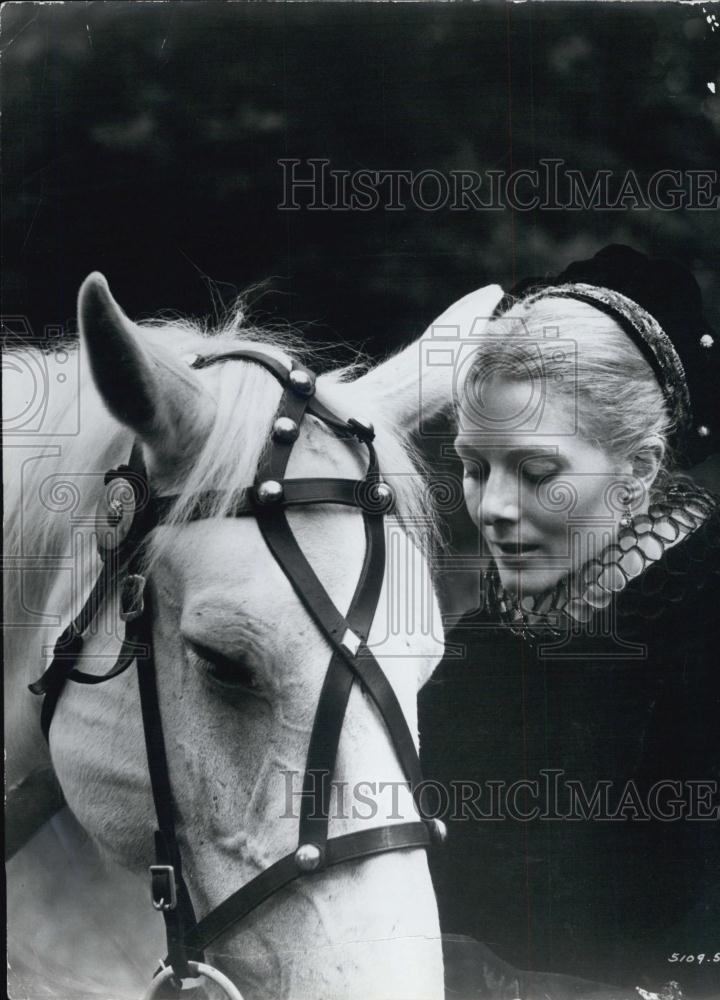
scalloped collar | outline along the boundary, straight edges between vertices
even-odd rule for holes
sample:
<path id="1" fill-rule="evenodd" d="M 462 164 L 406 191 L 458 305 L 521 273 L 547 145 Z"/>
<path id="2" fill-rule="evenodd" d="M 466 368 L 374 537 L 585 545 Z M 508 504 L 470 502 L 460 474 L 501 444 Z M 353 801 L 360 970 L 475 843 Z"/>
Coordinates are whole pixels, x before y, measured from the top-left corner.
<path id="1" fill-rule="evenodd" d="M 631 526 L 621 530 L 616 541 L 606 546 L 597 557 L 587 562 L 577 571 L 562 577 L 555 587 L 536 596 L 525 595 L 520 601 L 503 587 L 496 566 L 491 567 L 484 575 L 488 604 L 514 632 L 529 640 L 543 635 L 558 637 L 589 622 L 595 614 L 607 608 L 618 594 L 651 566 L 661 560 L 667 551 L 697 530 L 717 507 L 717 502 L 711 494 L 686 480 L 675 480 L 653 500 L 646 515 L 635 517 Z"/>

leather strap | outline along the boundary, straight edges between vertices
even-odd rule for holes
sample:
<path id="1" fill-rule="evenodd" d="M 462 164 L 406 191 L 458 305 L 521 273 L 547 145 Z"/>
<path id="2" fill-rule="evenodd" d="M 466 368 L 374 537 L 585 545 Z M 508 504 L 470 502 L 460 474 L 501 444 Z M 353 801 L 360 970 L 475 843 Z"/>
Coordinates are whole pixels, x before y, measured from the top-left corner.
<path id="1" fill-rule="evenodd" d="M 263 351 L 249 348 L 235 350 L 207 356 L 196 355 L 190 367 L 197 370 L 212 366 L 230 360 L 252 361 L 258 364 L 274 375 L 281 384 L 285 384 L 289 374 L 289 370 L 286 364 Z"/>
<path id="2" fill-rule="evenodd" d="M 197 356 L 190 366 L 195 369 L 200 369 L 231 360 L 250 361 L 259 364 L 272 374 L 283 385 L 287 384 L 290 371 L 284 363 L 260 351 L 247 348 L 209 356 Z M 364 440 L 373 435 L 365 426 L 354 420 L 344 421 L 317 399 L 313 398 L 308 405 L 308 411 L 332 428 L 341 436 L 355 436 Z M 295 364 L 292 370 L 301 370 L 309 373 L 308 369 Z"/>
<path id="3" fill-rule="evenodd" d="M 155 836 L 157 866 L 171 866 L 170 878 L 174 880 L 177 897 L 177 906 L 161 909 L 165 922 L 169 953 L 168 960 L 179 979 L 189 977 L 188 960 L 203 961 L 203 952 L 187 948 L 187 932 L 197 922 L 188 889 L 183 876 L 181 856 L 175 833 L 175 808 L 170 779 L 157 687 L 151 628 L 151 596 L 148 592 L 145 597 L 145 611 L 135 624 L 137 637 L 146 647 L 147 653 L 138 659 L 137 676 L 151 788 L 158 826 Z"/>
<path id="4" fill-rule="evenodd" d="M 324 853 L 328 836 L 330 797 L 330 783 L 337 755 L 340 737 L 349 698 L 356 675 L 339 651 L 334 649 L 318 704 L 309 743 L 301 804 L 299 835 L 299 844 L 312 843 Z M 364 514 L 366 541 L 365 555 L 358 583 L 347 616 L 348 626 L 358 638 L 366 642 L 375 613 L 383 582 L 385 562 L 384 525 L 382 517 Z"/>
<path id="5" fill-rule="evenodd" d="M 50 728 L 56 707 L 67 680 L 89 685 L 102 683 L 120 675 L 130 667 L 143 647 L 139 647 L 133 639 L 129 637 L 126 630 L 119 655 L 113 667 L 103 675 L 94 675 L 82 672 L 74 668 L 67 670 L 67 666 L 63 664 L 63 669 L 68 672 L 55 674 L 47 684 L 41 711 L 41 729 L 46 741 L 48 741 Z M 41 682 L 37 682 L 30 689 L 37 688 Z M 46 675 L 42 675 L 41 681 L 45 681 Z M 54 664 L 45 672 L 49 673 Z"/>
<path id="6" fill-rule="evenodd" d="M 321 858 L 325 855 L 328 836 L 329 813 L 331 797 L 331 782 L 348 701 L 356 678 L 339 652 L 334 652 L 325 676 L 315 715 L 307 754 L 300 806 L 300 816 L 298 838 L 299 845 L 313 844 L 321 853 Z"/>
<path id="7" fill-rule="evenodd" d="M 77 616 L 61 634 L 55 644 L 51 663 L 38 680 L 30 685 L 29 689 L 34 695 L 45 695 L 51 690 L 62 686 L 76 663 L 84 644 L 83 635 L 94 619 L 104 599 L 118 577 L 121 567 L 115 566 L 110 562 L 105 562 L 85 604 Z"/>
<path id="8" fill-rule="evenodd" d="M 395 503 L 393 496 L 387 499 L 378 495 L 376 485 L 365 480 L 300 477 L 280 480 L 283 490 L 283 507 L 329 504 L 357 507 L 370 513 L 394 513 Z M 226 517 L 254 516 L 257 512 L 255 487 L 247 487 L 235 493 L 227 510 Z M 184 520 L 194 521 L 205 519 L 215 510 L 222 495 L 219 491 L 206 491 L 195 496 L 194 505 L 189 515 L 184 516 Z M 179 501 L 179 495 L 163 495 L 152 499 L 154 524 L 161 524 L 167 519 L 173 507 Z"/>
<path id="9" fill-rule="evenodd" d="M 298 545 L 282 510 L 275 510 L 258 518 L 258 525 L 273 555 L 293 587 L 298 597 L 327 640 L 364 684 L 374 701 L 391 735 L 403 770 L 413 790 L 422 780 L 422 774 L 413 738 L 394 692 L 378 663 L 367 647 L 361 647 L 356 657 L 341 642 L 350 625 L 336 608 L 304 556 Z"/>
<path id="10" fill-rule="evenodd" d="M 105 673 L 100 675 L 94 675 L 74 669 L 68 674 L 68 679 L 86 685 L 94 685 L 103 683 L 116 677 L 125 672 L 139 656 L 143 655 L 146 648 L 144 644 L 139 644 L 127 628 L 122 643 L 120 652 L 113 667 Z"/>
<path id="11" fill-rule="evenodd" d="M 300 877 L 307 878 L 307 874 L 300 872 L 295 863 L 293 854 L 288 854 L 240 888 L 199 922 L 188 934 L 187 942 L 190 947 L 204 949 L 274 894 Z M 328 841 L 323 870 L 348 861 L 357 860 L 394 850 L 428 848 L 430 841 L 427 829 L 422 822 L 408 822 L 350 833 Z"/>
<path id="12" fill-rule="evenodd" d="M 92 676 L 87 674 L 76 676 L 75 665 L 81 654 L 84 642 L 83 636 L 94 620 L 103 602 L 116 585 L 120 576 L 137 554 L 148 532 L 148 513 L 149 509 L 146 472 L 140 444 L 136 441 L 133 445 L 127 465 L 112 470 L 104 476 L 106 484 L 118 477 L 127 477 L 132 484 L 138 501 L 135 518 L 127 537 L 119 548 L 111 553 L 101 552 L 104 561 L 102 568 L 81 611 L 62 633 L 55 644 L 51 663 L 38 680 L 29 686 L 29 690 L 35 695 L 50 695 L 54 707 L 67 679 L 83 679 L 85 683 L 98 683 L 99 681 L 86 679 Z M 123 670 L 112 669 L 106 677 L 115 676 Z M 129 651 L 124 647 L 120 655 L 120 660 Z"/>

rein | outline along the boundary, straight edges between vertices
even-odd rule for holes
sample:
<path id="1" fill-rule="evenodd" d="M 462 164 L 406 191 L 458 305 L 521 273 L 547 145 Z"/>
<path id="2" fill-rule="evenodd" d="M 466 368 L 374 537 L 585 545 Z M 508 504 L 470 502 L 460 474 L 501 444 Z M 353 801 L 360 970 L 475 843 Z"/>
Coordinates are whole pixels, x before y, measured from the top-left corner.
<path id="1" fill-rule="evenodd" d="M 46 739 L 65 683 L 98 684 L 112 679 L 136 663 L 147 759 L 156 816 L 155 863 L 150 867 L 152 903 L 165 919 L 168 955 L 155 982 L 170 980 L 176 988 L 204 967 L 204 949 L 267 899 L 295 880 L 342 863 L 400 849 L 428 848 L 432 840 L 443 841 L 447 831 L 440 820 L 425 817 L 414 793 L 423 778 L 415 744 L 397 697 L 367 642 L 381 592 L 385 566 L 385 515 L 395 511 L 394 491 L 383 480 L 373 443 L 373 425 L 353 419 L 344 421 L 315 398 L 315 375 L 299 364 L 290 368 L 262 352 L 248 349 L 210 356 L 193 355 L 186 359 L 195 370 L 233 359 L 260 364 L 284 387 L 268 444 L 260 460 L 253 485 L 235 493 L 228 517 L 254 516 L 267 546 L 332 651 L 313 722 L 304 775 L 297 848 L 258 874 L 198 922 L 184 876 L 175 825 L 175 811 L 158 695 L 152 636 L 152 607 L 146 579 L 141 573 L 144 544 L 150 532 L 166 520 L 178 497 L 152 495 L 139 441 L 134 443 L 128 464 L 107 472 L 96 528 L 102 569 L 83 608 L 57 640 L 50 665 L 29 690 L 44 697 L 40 721 Z M 422 820 L 372 828 L 332 838 L 328 836 L 331 781 L 349 697 L 355 681 L 370 695 L 386 726 Z M 328 503 L 357 507 L 363 516 L 366 543 L 362 569 L 346 616 L 340 613 L 302 552 L 285 514 L 286 507 Z M 363 479 L 315 478 L 284 479 L 287 465 L 306 413 L 317 417 L 340 438 L 356 439 L 368 449 L 368 465 Z M 108 594 L 118 585 L 125 635 L 115 665 L 103 676 L 77 670 L 85 634 Z M 206 519 L 217 493 L 196 494 L 189 520 Z"/>

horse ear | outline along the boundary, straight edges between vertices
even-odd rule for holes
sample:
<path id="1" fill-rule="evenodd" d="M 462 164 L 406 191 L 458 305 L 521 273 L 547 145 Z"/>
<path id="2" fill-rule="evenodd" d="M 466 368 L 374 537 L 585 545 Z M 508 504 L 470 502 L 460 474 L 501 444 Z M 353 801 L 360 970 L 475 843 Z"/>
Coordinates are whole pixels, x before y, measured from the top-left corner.
<path id="1" fill-rule="evenodd" d="M 209 433 L 214 413 L 214 403 L 195 374 L 152 336 L 152 331 L 139 327 L 128 319 L 115 301 L 102 274 L 95 272 L 87 277 L 80 288 L 78 308 L 80 331 L 87 349 L 91 371 L 97 388 L 111 413 L 123 424 L 134 431 L 162 458 L 176 458 L 187 453 L 190 442 Z"/>
<path id="2" fill-rule="evenodd" d="M 500 286 L 493 284 L 474 291 L 453 304 L 430 325 L 420 339 L 376 367 L 358 380 L 357 384 L 382 402 L 383 411 L 399 430 L 408 434 L 417 432 L 436 417 L 451 410 L 454 402 L 457 377 L 470 356 L 495 308 L 505 294 Z"/>

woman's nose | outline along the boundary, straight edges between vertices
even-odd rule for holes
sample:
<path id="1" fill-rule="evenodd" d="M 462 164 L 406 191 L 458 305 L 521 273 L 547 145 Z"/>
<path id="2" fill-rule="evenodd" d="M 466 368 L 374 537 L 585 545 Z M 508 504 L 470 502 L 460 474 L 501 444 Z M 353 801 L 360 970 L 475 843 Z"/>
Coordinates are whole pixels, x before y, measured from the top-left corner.
<path id="1" fill-rule="evenodd" d="M 517 523 L 519 516 L 519 509 L 518 486 L 517 478 L 506 473 L 491 471 L 487 478 L 479 500 L 479 507 L 477 513 L 478 521 L 482 527 L 494 525 L 500 522 Z"/>

